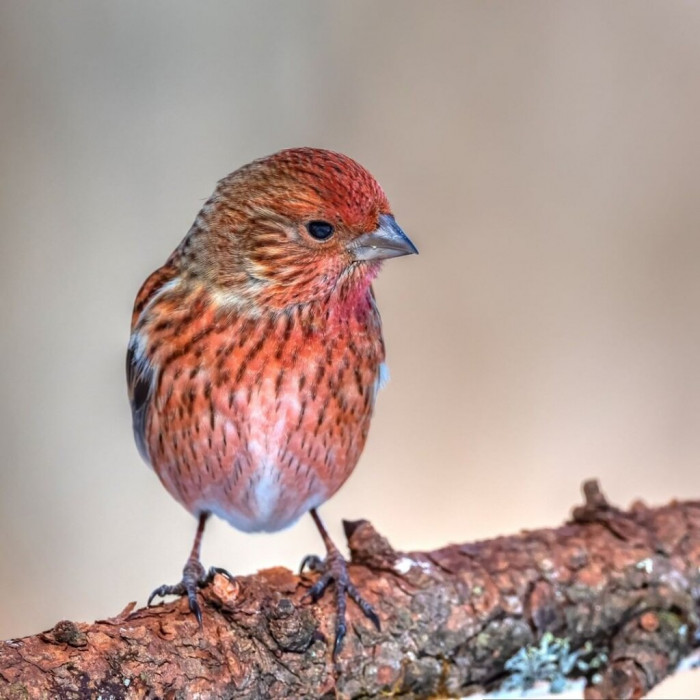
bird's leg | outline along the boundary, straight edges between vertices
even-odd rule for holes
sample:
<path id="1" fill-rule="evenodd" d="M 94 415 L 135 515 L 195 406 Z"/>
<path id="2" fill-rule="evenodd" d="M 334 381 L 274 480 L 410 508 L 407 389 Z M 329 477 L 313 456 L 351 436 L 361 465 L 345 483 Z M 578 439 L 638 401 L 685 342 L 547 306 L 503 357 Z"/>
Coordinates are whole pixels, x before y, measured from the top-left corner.
<path id="1" fill-rule="evenodd" d="M 311 508 L 310 513 L 323 539 L 327 552 L 325 561 L 315 555 L 306 556 L 302 562 L 300 574 L 306 566 L 312 571 L 320 573 L 320 578 L 312 585 L 307 594 L 313 601 L 318 601 L 333 580 L 335 582 L 336 604 L 336 632 L 332 658 L 336 658 L 347 630 L 345 617 L 346 609 L 346 594 L 360 607 L 366 617 L 380 630 L 380 622 L 376 613 L 370 604 L 363 599 L 355 586 L 350 580 L 347 569 L 347 562 L 331 539 L 316 510 Z"/>
<path id="2" fill-rule="evenodd" d="M 150 606 L 154 598 L 168 595 L 187 596 L 190 609 L 195 616 L 201 628 L 202 626 L 202 613 L 196 597 L 197 588 L 207 586 L 218 572 L 233 581 L 231 574 L 224 569 L 217 567 L 211 567 L 207 573 L 200 561 L 201 542 L 206 523 L 210 514 L 205 512 L 200 514 L 196 535 L 190 555 L 183 569 L 183 576 L 179 583 L 172 585 L 164 584 L 153 591 L 149 597 L 147 605 Z"/>

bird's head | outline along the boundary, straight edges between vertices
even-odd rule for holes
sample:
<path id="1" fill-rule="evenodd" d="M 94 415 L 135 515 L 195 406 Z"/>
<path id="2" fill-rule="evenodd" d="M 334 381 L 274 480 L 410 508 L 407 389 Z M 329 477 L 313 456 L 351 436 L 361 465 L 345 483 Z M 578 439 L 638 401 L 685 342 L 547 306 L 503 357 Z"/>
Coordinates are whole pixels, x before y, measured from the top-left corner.
<path id="1" fill-rule="evenodd" d="M 383 190 L 367 170 L 348 157 L 331 151 L 309 148 L 297 148 L 282 151 L 244 166 L 220 181 L 214 193 L 202 209 L 190 232 L 176 253 L 178 261 L 191 275 L 204 279 L 216 289 L 221 301 L 279 309 L 320 299 L 341 288 L 347 293 L 366 290 L 384 259 L 418 252 L 396 223 Z"/>

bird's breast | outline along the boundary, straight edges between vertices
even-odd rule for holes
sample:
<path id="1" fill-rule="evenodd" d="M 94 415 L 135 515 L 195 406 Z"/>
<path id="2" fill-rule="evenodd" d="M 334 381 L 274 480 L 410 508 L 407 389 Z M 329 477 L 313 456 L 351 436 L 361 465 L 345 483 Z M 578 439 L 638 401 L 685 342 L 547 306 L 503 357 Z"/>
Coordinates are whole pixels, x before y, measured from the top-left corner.
<path id="1" fill-rule="evenodd" d="M 210 509 L 243 530 L 275 530 L 285 526 L 332 495 L 351 473 L 365 443 L 374 400 L 374 389 L 383 352 L 379 325 L 360 316 L 338 320 L 327 314 L 314 315 L 301 309 L 292 313 L 258 319 L 232 318 L 210 313 L 193 318 L 166 342 L 162 337 L 152 362 L 158 369 L 154 399 L 146 421 L 150 460 L 168 490 L 193 512 Z"/>

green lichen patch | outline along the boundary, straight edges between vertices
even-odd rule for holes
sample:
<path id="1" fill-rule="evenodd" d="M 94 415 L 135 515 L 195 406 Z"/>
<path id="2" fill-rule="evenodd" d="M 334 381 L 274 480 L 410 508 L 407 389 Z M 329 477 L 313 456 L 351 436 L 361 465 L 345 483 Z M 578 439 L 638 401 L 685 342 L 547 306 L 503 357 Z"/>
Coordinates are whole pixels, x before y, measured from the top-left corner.
<path id="1" fill-rule="evenodd" d="M 561 693 L 567 685 L 567 679 L 584 675 L 591 676 L 594 682 L 599 671 L 608 661 L 607 653 L 601 651 L 595 652 L 590 641 L 579 649 L 571 650 L 569 640 L 557 637 L 550 632 L 546 632 L 536 645 L 531 645 L 522 648 L 506 661 L 504 668 L 510 674 L 501 686 L 502 691 L 523 691 L 532 688 L 537 681 L 549 682 L 549 693 Z"/>

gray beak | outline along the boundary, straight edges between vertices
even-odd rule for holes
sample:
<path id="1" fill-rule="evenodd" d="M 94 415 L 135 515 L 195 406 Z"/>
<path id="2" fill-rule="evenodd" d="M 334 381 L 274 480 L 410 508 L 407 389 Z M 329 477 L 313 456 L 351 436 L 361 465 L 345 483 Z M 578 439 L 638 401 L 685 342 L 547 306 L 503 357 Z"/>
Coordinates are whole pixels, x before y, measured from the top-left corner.
<path id="1" fill-rule="evenodd" d="M 353 241 L 347 248 L 356 261 L 363 261 L 378 260 L 419 253 L 417 249 L 395 221 L 393 215 L 381 214 L 379 218 L 379 227 L 374 231 L 364 234 Z"/>

